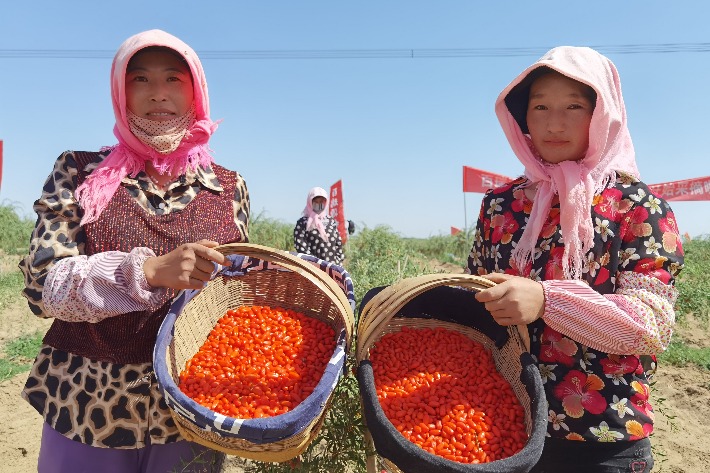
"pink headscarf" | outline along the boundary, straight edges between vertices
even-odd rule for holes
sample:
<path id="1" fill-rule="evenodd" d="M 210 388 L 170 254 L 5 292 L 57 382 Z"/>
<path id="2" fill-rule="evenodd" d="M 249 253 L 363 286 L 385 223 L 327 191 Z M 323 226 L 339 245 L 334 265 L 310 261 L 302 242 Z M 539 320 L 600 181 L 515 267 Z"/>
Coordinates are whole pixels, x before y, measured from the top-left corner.
<path id="1" fill-rule="evenodd" d="M 179 39 L 161 30 L 150 30 L 135 35 L 127 39 L 119 48 L 114 58 L 111 71 L 111 88 L 113 107 L 116 120 L 114 134 L 118 140 L 118 144 L 108 148 L 112 151 L 75 192 L 76 198 L 85 211 L 81 225 L 96 220 L 107 205 L 124 177 L 136 175 L 139 171 L 145 171 L 145 161 L 149 159 L 160 173 L 168 172 L 174 175 L 181 175 L 213 162 L 207 143 L 218 124 L 209 119 L 209 102 L 207 84 L 201 63 L 197 55 L 189 46 Z M 139 50 L 153 46 L 160 46 L 170 48 L 179 54 L 188 64 L 192 77 L 194 93 L 195 120 L 174 152 L 163 155 L 142 142 L 130 130 L 127 115 L 125 80 L 126 70 L 129 61 Z"/>
<path id="2" fill-rule="evenodd" d="M 324 227 L 323 222 L 327 220 L 328 216 L 328 203 L 329 195 L 322 187 L 314 187 L 309 191 L 306 205 L 303 211 L 303 216 L 307 217 L 307 231 L 317 229 L 322 239 L 327 242 L 329 239 Z M 312 202 L 314 198 L 319 196 L 325 198 L 325 209 L 319 214 L 314 211 L 312 207 Z"/>
<path id="3" fill-rule="evenodd" d="M 619 76 L 615 66 L 609 59 L 590 48 L 562 46 L 551 50 L 525 70 L 502 91 L 496 102 L 495 111 L 513 151 L 525 167 L 525 176 L 538 187 L 528 223 L 512 257 L 517 268 L 524 268 L 532 259 L 532 254 L 550 209 L 553 196 L 558 193 L 560 200 L 561 229 L 564 241 L 563 271 L 566 279 L 577 279 L 581 278 L 585 255 L 593 246 L 594 228 L 590 213 L 593 197 L 607 186 L 614 186 L 617 170 L 639 178 L 633 146 L 629 131 Z M 521 128 L 520 119 L 521 103 L 513 111 L 508 108 L 523 100 L 526 109 L 528 97 L 516 88 L 534 69 L 545 66 L 593 88 L 597 95 L 596 103 L 589 129 L 589 147 L 584 157 L 577 161 L 565 161 L 558 164 L 546 163 L 536 156 L 529 137 Z M 506 103 L 506 97 L 516 93 L 521 94 Z"/>

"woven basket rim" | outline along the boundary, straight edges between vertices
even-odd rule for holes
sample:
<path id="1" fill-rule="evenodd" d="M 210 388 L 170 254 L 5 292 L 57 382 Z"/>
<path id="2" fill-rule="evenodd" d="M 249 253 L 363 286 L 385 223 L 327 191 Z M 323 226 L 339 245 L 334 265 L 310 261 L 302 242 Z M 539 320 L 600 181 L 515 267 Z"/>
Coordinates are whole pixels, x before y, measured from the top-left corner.
<path id="1" fill-rule="evenodd" d="M 343 275 L 349 273 L 341 266 L 307 255 L 289 252 L 265 246 L 248 243 L 232 243 L 219 246 L 214 249 L 228 256 L 235 255 L 269 262 L 296 273 L 308 280 L 330 297 L 337 306 L 341 306 L 342 312 L 345 320 L 347 341 L 349 345 L 354 332 L 354 295 L 344 293 L 330 276 L 325 278 L 324 274 L 328 274 L 324 268 L 331 267 L 337 267 Z M 229 270 L 224 267 L 223 272 Z"/>
<path id="2" fill-rule="evenodd" d="M 369 349 L 372 345 L 374 340 L 379 338 L 379 334 L 399 312 L 404 306 L 418 296 L 436 287 L 447 286 L 465 290 L 480 291 L 497 285 L 488 279 L 473 275 L 456 273 L 434 273 L 404 279 L 384 288 L 362 307 L 357 329 L 357 339 L 356 358 L 358 363 L 369 357 Z M 522 346 L 526 344 L 521 338 L 521 331 L 509 329 L 509 336 Z"/>

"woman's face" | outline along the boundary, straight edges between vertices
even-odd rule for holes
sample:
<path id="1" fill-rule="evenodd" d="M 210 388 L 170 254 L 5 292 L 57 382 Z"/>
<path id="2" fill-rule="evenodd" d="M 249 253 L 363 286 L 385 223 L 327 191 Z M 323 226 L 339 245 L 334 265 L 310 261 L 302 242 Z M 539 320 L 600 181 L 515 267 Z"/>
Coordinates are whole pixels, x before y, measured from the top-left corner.
<path id="1" fill-rule="evenodd" d="M 126 96 L 127 106 L 130 111 L 139 117 L 157 121 L 169 120 L 185 114 L 190 108 L 193 102 L 194 94 L 191 74 L 187 65 L 175 54 L 168 51 L 158 50 L 147 50 L 136 53 L 129 62 L 126 73 Z"/>
<path id="2" fill-rule="evenodd" d="M 317 213 L 321 213 L 325 208 L 326 198 L 325 198 L 321 196 L 317 196 L 312 199 L 312 206 L 313 210 Z"/>
<path id="3" fill-rule="evenodd" d="M 587 92 L 588 86 L 555 72 L 543 75 L 531 84 L 527 115 L 527 125 L 534 145 L 544 161 L 555 164 L 565 161 L 575 161 L 584 157 L 589 144 L 589 128 L 595 104 L 591 100 Z"/>

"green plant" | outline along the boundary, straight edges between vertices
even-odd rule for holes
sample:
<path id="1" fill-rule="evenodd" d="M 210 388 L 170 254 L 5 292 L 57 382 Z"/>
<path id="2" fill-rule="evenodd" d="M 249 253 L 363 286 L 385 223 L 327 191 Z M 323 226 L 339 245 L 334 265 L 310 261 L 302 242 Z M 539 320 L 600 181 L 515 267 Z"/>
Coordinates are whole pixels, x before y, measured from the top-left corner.
<path id="1" fill-rule="evenodd" d="M 221 471 L 222 465 L 224 461 L 224 455 L 209 449 L 200 449 L 199 453 L 193 446 L 192 451 L 193 457 L 190 461 L 181 460 L 178 466 L 172 469 L 170 473 L 188 473 L 186 472 L 215 473 Z"/>
<path id="2" fill-rule="evenodd" d="M 0 311 L 4 310 L 11 305 L 15 303 L 19 300 L 21 292 L 24 286 L 24 281 L 22 275 L 18 269 L 15 269 L 11 272 L 5 273 L 0 273 Z"/>
<path id="3" fill-rule="evenodd" d="M 705 369 L 710 370 L 710 348 L 699 348 L 690 346 L 681 340 L 673 340 L 666 351 L 660 354 L 658 358 L 661 362 L 676 366 L 694 365 Z"/>
<path id="4" fill-rule="evenodd" d="M 18 364 L 3 358 L 0 358 L 0 382 L 4 381 L 11 378 L 20 373 L 28 371 L 30 367 L 30 363 L 24 364 Z"/>
<path id="5" fill-rule="evenodd" d="M 424 239 L 406 239 L 406 242 L 427 258 L 436 260 L 445 263 L 452 263 L 462 267 L 466 265 L 467 259 L 471 248 L 473 236 L 475 229 L 469 229 L 453 235 L 442 235 L 434 236 Z"/>
<path id="6" fill-rule="evenodd" d="M 34 359 L 42 343 L 44 332 L 42 331 L 38 331 L 33 334 L 21 337 L 9 342 L 6 346 L 5 350 L 10 359 L 26 360 L 30 361 Z"/>
<path id="7" fill-rule="evenodd" d="M 707 322 L 710 318 L 710 294 L 707 283 L 707 276 L 710 272 L 710 236 L 689 240 L 685 240 L 683 244 L 685 255 L 685 265 L 676 282 L 679 292 L 679 296 L 676 302 L 676 311 L 680 321 L 686 313 L 692 313 L 698 318 Z"/>
<path id="8" fill-rule="evenodd" d="M 330 408 L 327 412 L 323 425 L 318 435 L 305 451 L 305 452 L 294 459 L 283 463 L 273 463 L 244 460 L 239 462 L 245 473 L 262 473 L 299 472 L 303 473 L 340 472 L 364 473 L 366 469 L 365 463 L 364 428 L 361 412 L 357 379 L 351 374 L 347 374 L 338 384 L 333 394 Z M 352 360 L 347 364 L 352 368 Z"/>
<path id="9" fill-rule="evenodd" d="M 337 386 L 333 396 L 332 407 L 326 414 L 325 425 L 315 442 L 316 446 L 317 457 L 322 460 L 321 466 L 333 465 L 331 471 L 365 471 L 365 460 L 363 454 L 365 447 L 363 440 L 364 436 L 364 425 L 359 397 L 359 389 L 357 380 L 350 370 L 354 365 L 354 359 L 350 358 L 348 365 L 348 375 L 343 378 Z M 324 471 L 328 470 L 321 467 L 315 471 Z"/>
<path id="10" fill-rule="evenodd" d="M 293 234 L 294 224 L 290 224 L 268 218 L 262 213 L 252 216 L 249 227 L 249 241 L 252 243 L 279 249 L 290 251 L 294 249 Z"/>
<path id="11" fill-rule="evenodd" d="M 33 222 L 27 218 L 20 217 L 18 213 L 18 207 L 5 202 L 0 205 L 0 310 L 3 310 L 17 301 L 24 284 L 22 276 L 17 267 L 20 259 L 19 255 L 26 254 L 28 250 L 30 237 L 33 227 Z"/>
<path id="12" fill-rule="evenodd" d="M 32 361 L 38 352 L 42 343 L 44 332 L 39 331 L 32 334 L 18 338 L 7 343 L 4 348 L 5 356 L 0 359 L 0 381 L 11 378 L 16 374 L 29 370 Z"/>
<path id="13" fill-rule="evenodd" d="M 29 239 L 34 226 L 34 222 L 28 218 L 19 216 L 18 211 L 18 206 L 5 202 L 0 205 L 0 253 L 15 255 L 26 253 L 29 246 Z"/>
<path id="14" fill-rule="evenodd" d="M 667 399 L 662 397 L 658 397 L 654 395 L 653 400 L 654 410 L 665 417 L 670 428 L 671 432 L 677 432 L 680 427 L 676 421 L 676 417 L 673 413 L 672 409 L 666 404 Z M 662 471 L 664 464 L 668 461 L 668 457 L 665 451 L 660 447 L 654 443 L 652 443 L 652 453 L 654 457 L 656 465 L 656 468 Z M 650 382 L 651 393 L 655 393 L 655 386 L 658 381 L 654 380 Z M 653 441 L 653 432 L 650 437 Z"/>
<path id="15" fill-rule="evenodd" d="M 348 242 L 349 250 L 347 262 L 347 269 L 354 281 L 356 300 L 360 301 L 368 289 L 380 286 L 389 285 L 401 279 L 418 275 L 432 271 L 427 259 L 387 226 L 378 226 L 372 229 L 365 227 Z"/>

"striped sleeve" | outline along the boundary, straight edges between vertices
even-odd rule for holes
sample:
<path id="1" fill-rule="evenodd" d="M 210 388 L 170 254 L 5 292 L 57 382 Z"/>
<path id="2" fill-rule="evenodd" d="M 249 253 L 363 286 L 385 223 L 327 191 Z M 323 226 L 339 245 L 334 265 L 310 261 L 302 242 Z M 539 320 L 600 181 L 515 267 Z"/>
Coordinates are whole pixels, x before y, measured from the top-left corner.
<path id="1" fill-rule="evenodd" d="M 599 294 L 582 281 L 552 280 L 542 282 L 545 294 L 545 311 L 543 317 L 544 322 L 553 329 L 569 337 L 594 349 L 613 354 L 654 354 L 664 351 L 669 344 L 675 319 L 673 306 L 678 294 L 677 289 L 655 278 L 638 273 L 626 271 L 619 273 L 616 293 L 605 295 Z"/>
<path id="2" fill-rule="evenodd" d="M 143 270 L 143 264 L 150 257 L 155 256 L 154 252 L 147 248 L 135 248 L 129 254 L 116 251 L 105 252 L 90 256 L 81 255 L 62 259 L 56 262 L 47 275 L 42 294 L 42 299 L 47 315 L 69 322 L 89 322 L 94 323 L 113 316 L 136 311 L 156 310 L 169 300 L 170 292 L 167 288 L 153 288 L 148 285 Z"/>
<path id="3" fill-rule="evenodd" d="M 34 204 L 33 208 L 37 215 L 37 220 L 30 239 L 29 253 L 18 264 L 24 276 L 25 284 L 22 294 L 28 301 L 30 309 L 36 316 L 44 318 L 50 317 L 42 301 L 43 285 L 48 273 L 56 262 L 61 259 L 73 257 L 83 253 L 85 237 L 83 230 L 80 225 L 81 213 L 71 186 L 76 184 L 78 173 L 73 153 L 68 151 L 61 154 L 55 162 L 53 170 L 46 180 L 40 197 Z"/>

